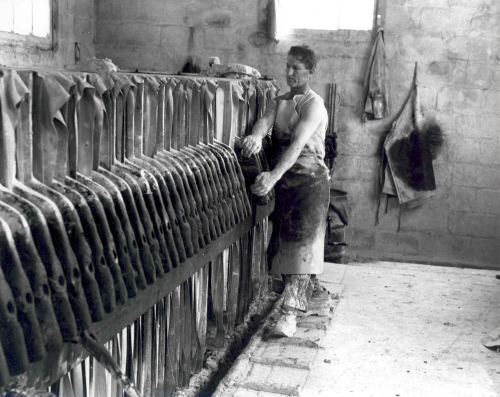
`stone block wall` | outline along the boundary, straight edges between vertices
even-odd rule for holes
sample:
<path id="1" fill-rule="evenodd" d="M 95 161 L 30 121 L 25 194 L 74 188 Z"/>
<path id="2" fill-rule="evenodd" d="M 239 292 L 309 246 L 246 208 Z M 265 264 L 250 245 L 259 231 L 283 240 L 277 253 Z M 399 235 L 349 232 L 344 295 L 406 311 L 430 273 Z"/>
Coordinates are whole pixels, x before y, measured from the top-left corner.
<path id="1" fill-rule="evenodd" d="M 359 255 L 424 262 L 460 264 L 471 264 L 500 268 L 500 80 L 498 76 L 500 65 L 500 4 L 493 0 L 423 2 L 419 0 L 387 1 L 385 18 L 387 53 L 391 76 L 392 104 L 397 106 L 407 92 L 415 61 L 419 66 L 419 90 L 425 114 L 435 116 L 446 132 L 445 147 L 434 165 L 438 193 L 425 205 L 415 209 L 402 211 L 401 231 L 396 232 L 398 211 L 396 199 L 390 199 L 387 214 L 382 213 L 379 226 L 373 227 L 374 186 L 365 185 L 363 198 L 354 197 L 354 221 L 350 231 L 351 245 Z M 353 181 L 336 172 L 334 182 L 349 191 Z M 352 157 L 362 156 L 342 153 L 340 163 L 353 162 Z M 345 134 L 360 135 L 359 131 L 348 129 Z"/>
<path id="2" fill-rule="evenodd" d="M 267 27 L 267 0 L 189 1 L 159 0 L 96 0 L 96 51 L 99 57 L 108 57 L 125 70 L 150 70 L 177 73 L 187 60 L 190 27 L 195 28 L 193 53 L 198 64 L 206 68 L 210 56 L 218 56 L 223 63 L 244 63 L 257 68 L 264 74 L 275 77 L 286 91 L 283 77 L 286 52 L 294 44 L 310 44 L 322 58 L 312 88 L 326 99 L 329 83 L 337 83 L 341 99 L 336 116 L 340 151 L 331 185 L 349 192 L 352 208 L 352 220 L 347 229 L 348 253 L 353 257 L 493 267 L 500 268 L 500 27 L 500 13 L 498 0 L 387 0 L 385 9 L 379 9 L 386 31 L 386 41 L 391 83 L 391 100 L 394 108 L 400 106 L 410 88 L 414 65 L 418 60 L 421 101 L 426 115 L 436 116 L 446 135 L 446 143 L 434 166 L 438 193 L 422 206 L 402 213 L 401 230 L 397 232 L 399 207 L 394 197 L 382 208 L 379 225 L 375 226 L 377 172 L 382 135 L 371 132 L 360 124 L 363 102 L 363 76 L 374 32 L 297 30 L 287 34 L 277 43 L 260 43 L 257 33 Z"/>
<path id="3" fill-rule="evenodd" d="M 26 68 L 34 67 L 39 68 L 64 69 L 77 69 L 79 63 L 95 55 L 95 23 L 94 0 L 58 0 L 58 20 L 59 28 L 57 41 L 58 45 L 56 50 L 42 49 L 33 45 L 16 45 L 9 43 L 0 43 L 0 66 L 4 66 Z M 80 55 L 80 62 L 75 57 L 75 43 L 78 43 Z"/>

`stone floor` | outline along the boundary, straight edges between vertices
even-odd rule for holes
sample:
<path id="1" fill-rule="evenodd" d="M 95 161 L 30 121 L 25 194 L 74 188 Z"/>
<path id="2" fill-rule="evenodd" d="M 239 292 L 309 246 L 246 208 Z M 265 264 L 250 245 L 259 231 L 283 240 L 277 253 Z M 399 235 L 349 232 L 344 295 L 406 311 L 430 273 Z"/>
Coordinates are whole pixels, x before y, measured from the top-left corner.
<path id="1" fill-rule="evenodd" d="M 276 311 L 272 313 L 219 386 L 214 396 L 240 396 L 277 397 L 285 395 L 310 396 L 360 396 L 487 397 L 500 396 L 500 353 L 485 348 L 480 340 L 500 325 L 500 280 L 496 278 L 497 271 L 464 269 L 385 262 L 344 264 L 325 264 L 325 272 L 322 276 L 322 285 L 328 289 L 333 297 L 340 296 L 340 300 L 334 300 L 332 317 L 326 328 L 314 323 L 300 327 L 293 339 L 270 339 L 265 336 L 276 315 Z"/>

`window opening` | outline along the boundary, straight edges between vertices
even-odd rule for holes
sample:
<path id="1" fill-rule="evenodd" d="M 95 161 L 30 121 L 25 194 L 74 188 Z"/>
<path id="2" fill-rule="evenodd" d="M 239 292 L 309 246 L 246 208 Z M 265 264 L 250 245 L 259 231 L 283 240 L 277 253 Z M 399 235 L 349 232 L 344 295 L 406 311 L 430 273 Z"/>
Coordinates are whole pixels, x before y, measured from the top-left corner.
<path id="1" fill-rule="evenodd" d="M 372 30 L 375 10 L 375 0 L 306 0 L 281 0 L 281 5 L 286 26 L 289 29 L 305 29 L 328 30 Z"/>
<path id="2" fill-rule="evenodd" d="M 1 9 L 0 16 L 0 31 L 9 33 L 13 33 L 21 35 L 30 35 L 42 38 L 51 38 L 51 0 L 0 0 L 0 5 Z"/>

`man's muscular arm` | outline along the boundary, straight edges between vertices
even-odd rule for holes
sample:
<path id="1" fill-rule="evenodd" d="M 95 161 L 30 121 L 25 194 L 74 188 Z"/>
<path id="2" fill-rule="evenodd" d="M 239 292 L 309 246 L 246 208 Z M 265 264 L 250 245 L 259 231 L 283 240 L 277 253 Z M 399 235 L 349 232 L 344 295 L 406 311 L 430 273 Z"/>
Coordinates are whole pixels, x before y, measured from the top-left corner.
<path id="1" fill-rule="evenodd" d="M 255 183 L 250 187 L 253 194 L 260 196 L 267 194 L 274 186 L 284 173 L 294 165 L 304 147 L 315 132 L 319 126 L 326 110 L 320 98 L 315 98 L 304 106 L 300 120 L 297 124 L 292 134 L 290 145 L 283 154 L 275 168 L 271 171 L 262 173 L 257 176 Z"/>
<path id="2" fill-rule="evenodd" d="M 266 111 L 263 117 L 260 118 L 254 125 L 252 130 L 252 134 L 248 136 L 243 140 L 242 149 L 242 157 L 249 157 L 254 154 L 260 152 L 262 145 L 262 141 L 272 126 L 274 122 L 275 118 L 275 113 L 270 111 Z"/>

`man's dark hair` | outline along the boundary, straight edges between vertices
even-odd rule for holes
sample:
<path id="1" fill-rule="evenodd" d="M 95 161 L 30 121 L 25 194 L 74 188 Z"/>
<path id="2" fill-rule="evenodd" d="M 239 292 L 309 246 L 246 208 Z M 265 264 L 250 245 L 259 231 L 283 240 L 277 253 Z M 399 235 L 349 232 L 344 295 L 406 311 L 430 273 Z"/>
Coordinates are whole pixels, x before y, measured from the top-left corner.
<path id="1" fill-rule="evenodd" d="M 303 63 L 304 63 L 307 69 L 311 70 L 316 68 L 318 60 L 318 58 L 315 53 L 310 47 L 306 45 L 300 46 L 292 46 L 287 54 L 293 56 Z"/>

